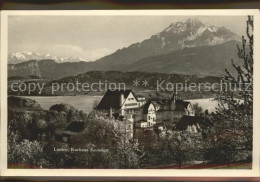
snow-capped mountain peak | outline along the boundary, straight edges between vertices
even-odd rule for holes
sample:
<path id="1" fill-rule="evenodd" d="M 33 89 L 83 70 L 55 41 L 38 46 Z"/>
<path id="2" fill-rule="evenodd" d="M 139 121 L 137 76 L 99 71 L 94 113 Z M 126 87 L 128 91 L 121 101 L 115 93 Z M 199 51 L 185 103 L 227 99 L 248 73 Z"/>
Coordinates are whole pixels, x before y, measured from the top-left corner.
<path id="1" fill-rule="evenodd" d="M 223 43 L 230 40 L 239 40 L 240 38 L 236 34 L 231 32 L 231 31 L 224 27 L 217 27 L 213 25 L 206 23 L 204 23 L 197 19 L 188 19 L 188 20 L 184 22 L 180 22 L 172 23 L 165 29 L 161 32 L 157 34 L 157 37 L 161 39 L 163 37 L 162 45 L 161 47 L 167 48 L 175 47 L 175 50 L 179 45 L 179 48 L 190 47 L 195 47 L 205 45 L 214 45 L 218 44 Z M 177 46 L 175 42 L 177 42 Z M 170 45 L 173 44 L 175 45 Z"/>
<path id="2" fill-rule="evenodd" d="M 36 60 L 51 59 L 58 63 L 71 62 L 75 62 L 88 61 L 83 58 L 79 57 L 68 57 L 70 58 L 63 57 L 53 56 L 48 53 L 49 54 L 42 54 L 35 52 L 27 51 L 23 51 L 25 52 L 9 53 L 8 56 L 8 63 L 11 64 L 16 64 L 31 60 Z"/>

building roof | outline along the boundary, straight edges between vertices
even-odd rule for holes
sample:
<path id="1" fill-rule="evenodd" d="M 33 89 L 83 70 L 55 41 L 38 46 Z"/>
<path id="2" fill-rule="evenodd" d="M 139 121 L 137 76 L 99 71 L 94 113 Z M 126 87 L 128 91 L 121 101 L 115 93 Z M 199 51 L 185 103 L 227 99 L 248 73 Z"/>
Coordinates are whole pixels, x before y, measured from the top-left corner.
<path id="1" fill-rule="evenodd" d="M 66 135 L 77 135 L 81 134 L 81 133 L 69 131 L 64 131 L 63 134 Z"/>
<path id="2" fill-rule="evenodd" d="M 184 115 L 179 121 L 176 125 L 176 129 L 179 130 L 185 130 L 189 127 L 187 126 L 191 126 L 195 125 L 195 126 L 199 125 L 202 120 L 203 119 L 199 116 L 188 116 Z"/>
<path id="3" fill-rule="evenodd" d="M 143 113 L 146 114 L 148 113 L 148 109 L 150 105 L 151 104 L 153 104 L 151 102 L 147 102 L 143 107 Z"/>
<path id="4" fill-rule="evenodd" d="M 120 109 L 121 107 L 120 98 L 123 93 L 125 100 L 131 92 L 135 96 L 131 89 L 127 90 L 121 90 L 117 89 L 115 90 L 107 90 L 107 91 L 100 102 L 97 107 L 97 109 L 102 110 L 102 109 L 106 110 L 111 108 L 116 109 Z"/>
<path id="5" fill-rule="evenodd" d="M 140 120 L 135 123 L 144 123 L 148 121 L 145 120 Z"/>
<path id="6" fill-rule="evenodd" d="M 154 106 L 159 107 L 163 105 L 163 102 L 159 101 L 152 101 L 150 102 L 154 104 Z"/>
<path id="7" fill-rule="evenodd" d="M 188 106 L 190 103 L 191 102 L 181 100 L 177 100 L 175 101 L 176 107 L 175 107 L 174 111 L 181 111 L 185 111 L 185 110 Z M 148 102 L 145 106 L 144 104 L 144 112 L 147 113 L 147 110 L 150 104 L 151 103 L 155 105 L 153 106 L 161 106 L 166 105 L 170 106 L 170 101 L 172 100 L 165 100 L 163 101 L 152 101 Z M 157 111 L 158 112 L 162 112 L 166 111 L 164 108 L 162 108 Z M 169 109 L 167 111 L 173 111 L 173 110 Z"/>
<path id="8" fill-rule="evenodd" d="M 175 111 L 185 111 L 185 110 L 188 106 L 190 103 L 191 102 L 181 100 L 177 100 L 175 101 L 176 105 Z"/>
<path id="9" fill-rule="evenodd" d="M 154 92 L 142 92 L 141 94 L 148 100 L 153 101 L 157 101 L 168 100 L 170 98 L 168 94 L 164 93 Z"/>
<path id="10" fill-rule="evenodd" d="M 159 101 L 151 101 L 147 102 L 143 107 L 143 111 L 145 115 L 146 114 L 148 113 L 148 109 L 151 103 L 152 104 L 153 104 L 156 110 L 156 107 L 159 107 L 163 105 L 163 103 Z"/>
<path id="11" fill-rule="evenodd" d="M 136 99 L 138 101 L 137 97 L 134 92 L 130 89 L 126 90 L 121 90 L 118 89 L 114 90 L 107 90 L 107 91 L 100 102 L 97 107 L 97 109 L 102 110 L 107 110 L 111 108 L 114 109 L 120 109 L 121 107 L 120 99 L 122 94 L 124 95 L 124 99 L 126 99 L 130 93 L 132 93 Z M 172 101 L 173 98 L 170 99 L 169 96 L 167 99 L 167 95 L 163 94 L 153 93 L 149 93 L 149 102 L 142 106 L 144 110 L 144 114 L 147 114 L 148 112 L 149 105 L 152 103 L 155 107 L 159 107 L 165 105 L 170 105 L 173 100 Z M 185 110 L 188 106 L 190 103 L 191 102 L 180 100 L 175 100 L 176 106 L 175 110 L 173 111 L 185 111 Z M 146 97 L 147 99 L 147 94 Z"/>

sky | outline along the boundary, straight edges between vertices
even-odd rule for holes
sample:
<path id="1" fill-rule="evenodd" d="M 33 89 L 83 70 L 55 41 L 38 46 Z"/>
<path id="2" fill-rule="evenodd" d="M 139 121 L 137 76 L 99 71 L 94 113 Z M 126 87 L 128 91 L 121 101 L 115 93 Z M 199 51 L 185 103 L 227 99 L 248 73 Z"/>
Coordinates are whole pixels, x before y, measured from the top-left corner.
<path id="1" fill-rule="evenodd" d="M 140 42 L 164 30 L 171 24 L 179 21 L 183 22 L 190 18 L 195 18 L 205 23 L 209 23 L 218 27 L 224 26 L 240 36 L 245 34 L 247 16 L 191 16 L 193 17 L 187 16 L 55 16 L 25 15 L 23 16 L 8 16 L 8 52 L 24 52 L 28 51 L 46 54 L 48 53 L 54 56 L 65 57 L 81 57 L 88 61 L 94 61 L 97 59 L 110 54 L 123 47 L 127 47 L 133 43 Z"/>

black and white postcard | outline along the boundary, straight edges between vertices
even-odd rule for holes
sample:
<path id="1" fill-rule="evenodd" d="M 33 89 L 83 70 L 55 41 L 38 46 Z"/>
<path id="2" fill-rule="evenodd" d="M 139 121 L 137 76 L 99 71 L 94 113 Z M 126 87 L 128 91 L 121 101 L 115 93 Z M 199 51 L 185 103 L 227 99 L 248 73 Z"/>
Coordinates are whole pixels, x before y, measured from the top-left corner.
<path id="1" fill-rule="evenodd" d="M 2 11 L 1 16 L 1 174 L 8 176 L 33 176 L 37 175 L 56 176 L 201 176 L 259 176 L 260 117 L 259 112 L 260 64 L 259 45 L 260 19 L 258 10 L 125 10 L 118 11 L 112 10 L 93 11 Z"/>

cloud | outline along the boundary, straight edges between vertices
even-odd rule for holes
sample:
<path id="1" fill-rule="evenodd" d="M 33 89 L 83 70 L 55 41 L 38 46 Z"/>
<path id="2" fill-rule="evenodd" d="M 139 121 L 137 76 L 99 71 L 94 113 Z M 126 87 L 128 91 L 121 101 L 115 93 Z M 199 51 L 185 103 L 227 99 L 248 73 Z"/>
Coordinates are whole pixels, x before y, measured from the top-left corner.
<path id="1" fill-rule="evenodd" d="M 99 49 L 87 50 L 84 56 L 85 59 L 90 61 L 94 61 L 105 56 L 110 54 L 114 52 L 113 50 L 106 48 L 101 48 Z"/>
<path id="2" fill-rule="evenodd" d="M 53 46 L 53 49 L 60 50 L 60 51 L 73 52 L 82 52 L 83 50 L 83 48 L 79 46 L 75 45 L 61 44 L 57 44 Z"/>

